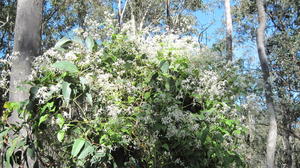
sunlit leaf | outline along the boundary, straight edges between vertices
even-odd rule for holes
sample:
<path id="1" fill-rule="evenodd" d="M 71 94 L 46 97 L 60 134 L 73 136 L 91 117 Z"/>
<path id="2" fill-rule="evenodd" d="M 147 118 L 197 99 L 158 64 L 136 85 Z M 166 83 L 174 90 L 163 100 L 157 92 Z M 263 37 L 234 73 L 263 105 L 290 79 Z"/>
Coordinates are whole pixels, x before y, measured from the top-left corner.
<path id="1" fill-rule="evenodd" d="M 63 140 L 65 135 L 65 131 L 64 130 L 60 130 L 57 134 L 57 138 L 59 142 L 63 142 L 61 141 Z"/>
<path id="2" fill-rule="evenodd" d="M 48 119 L 49 115 L 50 114 L 46 114 L 44 115 L 41 117 L 40 117 L 38 125 L 39 127 L 40 125 L 41 124 Z"/>
<path id="3" fill-rule="evenodd" d="M 78 159 L 85 159 L 86 157 L 94 152 L 94 147 L 87 143 L 86 144 L 83 150 L 78 157 Z"/>
<path id="4" fill-rule="evenodd" d="M 92 52 L 95 45 L 95 42 L 92 37 L 88 36 L 85 41 L 87 49 L 88 49 L 88 51 Z"/>
<path id="5" fill-rule="evenodd" d="M 56 117 L 57 117 L 56 122 L 58 124 L 61 129 L 62 129 L 63 126 L 65 122 L 64 116 L 63 118 L 62 114 L 57 114 Z"/>
<path id="6" fill-rule="evenodd" d="M 63 46 L 64 45 L 72 41 L 68 38 L 66 37 L 64 37 L 61 39 L 56 43 L 54 48 L 59 49 L 57 48 L 62 48 Z"/>
<path id="7" fill-rule="evenodd" d="M 76 139 L 73 144 L 71 154 L 74 158 L 75 157 L 77 156 L 84 145 L 85 144 L 85 140 L 81 138 L 77 139 Z"/>
<path id="8" fill-rule="evenodd" d="M 6 160 L 9 161 L 11 156 L 12 156 L 13 152 L 14 152 L 14 148 L 11 147 L 7 149 L 6 154 Z"/>
<path id="9" fill-rule="evenodd" d="M 83 46 L 84 44 L 83 39 L 77 36 L 74 36 L 72 40 L 74 42 Z"/>
<path id="10" fill-rule="evenodd" d="M 161 61 L 160 66 L 160 68 L 163 73 L 167 73 L 169 69 L 169 62 L 164 60 L 165 61 Z"/>
<path id="11" fill-rule="evenodd" d="M 53 65 L 52 63 L 52 67 L 56 68 L 62 71 L 73 73 L 77 73 L 78 71 L 77 66 L 72 63 L 68 61 L 59 61 L 55 62 Z"/>
<path id="12" fill-rule="evenodd" d="M 70 86 L 71 84 L 67 82 L 63 82 L 62 85 L 62 91 L 63 97 L 67 105 L 69 103 L 71 94 L 71 90 Z"/>

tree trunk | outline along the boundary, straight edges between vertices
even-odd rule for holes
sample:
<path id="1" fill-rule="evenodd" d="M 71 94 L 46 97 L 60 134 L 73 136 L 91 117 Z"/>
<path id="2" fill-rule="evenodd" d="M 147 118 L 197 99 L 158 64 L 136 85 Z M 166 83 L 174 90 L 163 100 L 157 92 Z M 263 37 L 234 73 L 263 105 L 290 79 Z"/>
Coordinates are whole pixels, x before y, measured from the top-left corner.
<path id="1" fill-rule="evenodd" d="M 131 3 L 129 4 L 130 6 L 131 17 L 130 15 L 131 23 L 133 25 L 131 25 L 133 29 L 134 30 L 132 30 L 135 37 L 136 33 L 136 18 L 134 12 L 134 4 Z"/>
<path id="2" fill-rule="evenodd" d="M 121 19 L 122 11 L 121 0 L 118 0 L 118 20 L 119 28 L 121 31 Z"/>
<path id="3" fill-rule="evenodd" d="M 290 143 L 290 139 L 291 137 L 289 131 L 284 130 L 283 135 L 283 145 L 284 155 L 283 153 L 284 158 L 283 162 L 284 162 L 283 168 L 292 168 L 292 162 L 293 164 L 292 155 L 292 148 Z M 289 124 L 284 124 L 284 128 L 289 130 L 289 127 L 288 129 Z"/>
<path id="4" fill-rule="evenodd" d="M 227 59 L 228 61 L 232 61 L 233 55 L 233 54 L 232 35 L 233 28 L 232 27 L 232 20 L 231 13 L 230 0 L 224 0 L 225 6 L 226 23 L 226 45 Z"/>
<path id="5" fill-rule="evenodd" d="M 122 5 L 122 0 L 119 0 L 118 3 L 118 21 L 120 31 L 122 28 L 124 14 L 127 6 L 127 4 L 129 0 L 125 0 L 125 3 L 123 8 Z"/>
<path id="6" fill-rule="evenodd" d="M 147 7 L 141 20 L 139 24 L 139 30 L 141 31 L 143 29 L 145 20 L 148 13 L 151 8 L 153 1 L 149 2 L 149 3 Z"/>
<path id="7" fill-rule="evenodd" d="M 23 101 L 29 98 L 29 86 L 22 83 L 28 79 L 28 78 L 31 73 L 31 64 L 33 57 L 34 57 L 40 54 L 41 42 L 41 30 L 42 20 L 43 0 L 19 0 L 17 3 L 17 13 L 15 25 L 14 36 L 13 58 L 12 63 L 10 79 L 10 83 L 9 102 L 16 102 Z M 11 115 L 8 120 L 8 123 L 16 125 L 20 124 L 22 122 L 22 118 L 20 118 L 17 111 L 13 111 Z M 20 130 L 20 135 L 26 137 L 28 132 L 24 129 Z M 19 89 L 20 86 L 23 89 Z M 28 166 L 31 167 L 31 165 Z"/>
<path id="8" fill-rule="evenodd" d="M 167 24 L 170 31 L 172 28 L 172 22 L 170 14 L 170 0 L 166 0 L 166 6 L 167 20 Z"/>
<path id="9" fill-rule="evenodd" d="M 289 115 L 291 112 L 289 109 L 288 104 L 284 103 L 284 101 L 283 100 L 280 104 L 281 106 L 281 110 L 280 108 L 282 119 L 282 124 L 283 130 L 282 134 L 283 148 L 283 163 L 282 168 L 292 168 L 293 159 L 292 157 L 293 153 L 292 146 L 290 141 L 292 137 L 291 136 L 291 132 L 292 132 L 291 128 L 291 124 L 293 121 L 293 117 Z M 278 92 L 278 95 L 279 99 L 285 100 L 284 98 L 284 94 L 287 94 L 282 90 L 280 89 L 276 92 Z"/>
<path id="10" fill-rule="evenodd" d="M 267 108 L 269 115 L 270 124 L 269 129 L 267 140 L 267 147 L 266 162 L 267 168 L 274 168 L 275 155 L 276 149 L 277 130 L 277 126 L 276 115 L 273 100 L 272 95 L 273 97 L 272 90 L 272 86 L 269 80 L 269 76 L 270 76 L 269 72 L 268 61 L 265 49 L 265 36 L 266 18 L 265 13 L 264 4 L 263 0 L 256 0 L 256 4 L 258 9 L 258 18 L 259 26 L 257 30 L 257 45 L 258 53 L 262 71 L 263 72 L 263 76 L 265 91 L 265 95 Z"/>

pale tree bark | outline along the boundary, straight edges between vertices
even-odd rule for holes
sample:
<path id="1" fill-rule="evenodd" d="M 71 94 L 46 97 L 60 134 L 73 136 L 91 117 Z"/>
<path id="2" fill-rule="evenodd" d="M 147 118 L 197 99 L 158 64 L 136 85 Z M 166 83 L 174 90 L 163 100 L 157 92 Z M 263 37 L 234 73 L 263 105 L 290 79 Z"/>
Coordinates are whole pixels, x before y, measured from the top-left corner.
<path id="1" fill-rule="evenodd" d="M 120 19 L 121 25 L 123 22 L 123 18 L 126 10 L 127 4 L 129 0 L 126 0 L 122 11 L 121 14 Z"/>
<path id="2" fill-rule="evenodd" d="M 130 17 L 133 30 L 132 30 L 134 35 L 136 35 L 136 20 L 134 12 L 134 7 L 132 6 L 135 6 L 131 3 L 129 4 L 130 8 L 131 16 Z"/>
<path id="3" fill-rule="evenodd" d="M 259 26 L 257 30 L 257 45 L 258 53 L 262 71 L 263 72 L 263 76 L 265 91 L 265 95 L 267 108 L 269 115 L 269 122 L 270 122 L 267 140 L 267 144 L 266 161 L 267 168 L 274 168 L 275 162 L 276 143 L 277 137 L 277 127 L 276 114 L 274 106 L 272 89 L 272 85 L 269 80 L 270 75 L 268 61 L 265 49 L 265 35 L 266 19 L 264 5 L 264 1 L 262 0 L 256 0 L 256 4 L 258 9 L 258 18 Z"/>
<path id="4" fill-rule="evenodd" d="M 33 57 L 34 57 L 40 54 L 41 42 L 41 30 L 42 20 L 43 0 L 19 0 L 17 3 L 17 13 L 15 25 L 14 36 L 14 40 L 13 55 L 10 79 L 10 83 L 9 102 L 17 102 L 24 101 L 29 98 L 29 86 L 23 84 L 28 78 L 31 73 L 31 64 Z M 22 122 L 22 118 L 20 118 L 17 111 L 13 111 L 11 115 L 8 120 L 9 125 L 10 124 L 18 125 Z M 20 135 L 25 137 L 28 136 L 27 130 L 23 129 L 20 131 Z M 26 166 L 32 167 L 32 162 Z M 20 86 L 23 89 L 19 89 Z"/>
<path id="5" fill-rule="evenodd" d="M 142 30 L 143 28 L 145 19 L 148 13 L 151 8 L 153 1 L 149 2 L 149 3 L 147 7 L 141 20 L 139 26 L 139 30 Z"/>
<path id="6" fill-rule="evenodd" d="M 233 41 L 232 34 L 233 30 L 232 21 L 231 11 L 230 0 L 224 0 L 225 6 L 226 23 L 226 51 L 227 59 L 228 61 L 232 61 L 233 57 Z"/>
<path id="7" fill-rule="evenodd" d="M 129 0 L 125 0 L 125 3 L 123 8 L 122 5 L 122 0 L 119 0 L 118 3 L 118 20 L 119 28 L 122 29 L 123 19 L 124 15 L 127 5 L 127 4 Z"/>

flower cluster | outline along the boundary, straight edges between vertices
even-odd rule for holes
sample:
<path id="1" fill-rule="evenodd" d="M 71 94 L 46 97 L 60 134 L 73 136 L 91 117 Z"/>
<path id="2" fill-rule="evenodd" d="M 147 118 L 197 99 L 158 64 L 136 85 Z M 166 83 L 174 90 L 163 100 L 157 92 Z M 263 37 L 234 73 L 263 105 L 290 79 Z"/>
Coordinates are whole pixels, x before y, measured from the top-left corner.
<path id="1" fill-rule="evenodd" d="M 87 17 L 85 23 L 88 30 L 78 28 L 74 30 L 75 35 L 72 39 L 64 38 L 59 41 L 55 47 L 50 49 L 34 60 L 32 74 L 30 80 L 32 93 L 30 101 L 35 103 L 35 108 L 31 109 L 29 121 L 37 129 L 36 135 L 41 145 L 47 144 L 57 146 L 54 150 L 59 155 L 57 159 L 62 159 L 66 165 L 74 163 L 79 167 L 83 163 L 88 164 L 92 163 L 100 167 L 107 163 L 112 163 L 119 157 L 129 158 L 126 164 L 137 165 L 153 165 L 153 160 L 166 167 L 173 166 L 182 166 L 189 167 L 192 163 L 196 163 L 201 167 L 209 166 L 203 160 L 214 160 L 217 166 L 223 164 L 219 161 L 226 157 L 238 157 L 231 154 L 235 149 L 229 144 L 234 144 L 234 133 L 239 127 L 232 116 L 236 112 L 234 100 L 229 98 L 232 94 L 227 80 L 216 69 L 212 69 L 213 65 L 205 66 L 198 66 L 206 61 L 219 59 L 214 52 L 201 46 L 193 36 L 183 36 L 181 34 L 165 32 L 159 28 L 148 27 L 140 32 L 134 32 L 130 27 L 132 23 L 124 23 L 123 28 L 119 34 L 115 34 L 115 29 L 109 26 L 110 23 L 101 24 Z M 64 147 L 72 143 L 74 149 L 79 141 L 84 141 L 84 145 L 78 157 Z M 43 139 L 43 132 L 49 133 L 50 139 L 58 138 L 58 142 L 49 141 L 49 139 Z M 69 160 L 64 157 L 70 155 L 73 160 Z M 216 148 L 221 154 L 216 156 Z M 200 63 L 196 60 L 206 60 Z M 229 143 L 228 147 L 222 146 Z M 235 159 L 231 159 L 234 165 Z M 116 163 L 121 165 L 126 163 Z"/>

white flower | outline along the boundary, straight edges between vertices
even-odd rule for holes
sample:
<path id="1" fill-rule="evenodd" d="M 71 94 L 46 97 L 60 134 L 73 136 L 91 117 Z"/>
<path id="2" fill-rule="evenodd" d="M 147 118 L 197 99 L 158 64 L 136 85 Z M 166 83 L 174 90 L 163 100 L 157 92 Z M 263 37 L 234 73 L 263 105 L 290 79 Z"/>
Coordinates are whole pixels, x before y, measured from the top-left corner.
<path id="1" fill-rule="evenodd" d="M 108 107 L 107 105 L 108 115 L 113 117 L 117 117 L 117 115 L 121 113 L 121 109 L 115 105 L 109 105 Z"/>
<path id="2" fill-rule="evenodd" d="M 73 51 L 69 51 L 69 52 L 65 54 L 65 59 L 72 61 L 76 59 L 77 59 L 77 57 Z"/>
<path id="3" fill-rule="evenodd" d="M 162 120 L 161 118 L 162 124 L 167 125 L 171 123 L 173 121 L 170 116 L 165 116 L 167 117 L 163 117 Z"/>
<path id="4" fill-rule="evenodd" d="M 90 35 L 89 34 L 88 32 L 84 32 L 83 35 L 84 38 L 86 38 Z"/>

